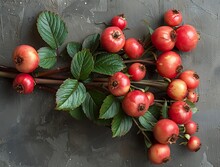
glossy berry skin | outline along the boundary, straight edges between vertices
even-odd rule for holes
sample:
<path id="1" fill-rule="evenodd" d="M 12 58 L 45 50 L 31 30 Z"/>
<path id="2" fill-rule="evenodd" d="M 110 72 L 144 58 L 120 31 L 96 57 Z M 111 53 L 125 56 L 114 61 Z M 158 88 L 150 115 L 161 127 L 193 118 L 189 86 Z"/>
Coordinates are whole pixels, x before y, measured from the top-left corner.
<path id="1" fill-rule="evenodd" d="M 101 46 L 108 52 L 114 53 L 118 52 L 124 47 L 125 41 L 125 37 L 123 33 L 120 28 L 119 28 L 115 26 L 112 26 L 107 28 L 102 32 L 101 36 L 100 41 L 101 39 Z"/>
<path id="2" fill-rule="evenodd" d="M 196 152 L 200 149 L 201 145 L 201 143 L 200 139 L 196 136 L 191 136 L 187 143 L 187 147 L 190 151 L 195 152 Z"/>
<path id="3" fill-rule="evenodd" d="M 185 124 L 184 125 L 185 129 L 185 133 L 191 135 L 196 134 L 194 133 L 198 132 L 198 130 L 199 128 L 197 123 L 191 120 Z"/>
<path id="4" fill-rule="evenodd" d="M 137 39 L 133 38 L 128 38 L 125 43 L 124 48 L 124 50 L 127 56 L 131 59 L 137 59 L 141 57 L 142 57 L 142 56 L 144 52 L 144 48 L 143 46 Z"/>
<path id="5" fill-rule="evenodd" d="M 124 30 L 125 29 L 127 25 L 127 21 L 124 16 L 123 13 L 122 15 L 118 15 L 113 17 L 111 21 L 111 25 L 114 26 L 118 27 L 122 30 Z"/>
<path id="6" fill-rule="evenodd" d="M 190 90 L 189 92 L 188 90 L 187 99 L 188 100 L 193 103 L 194 103 L 198 102 L 199 98 L 198 94 L 196 92 L 192 90 Z"/>
<path id="7" fill-rule="evenodd" d="M 169 119 L 163 119 L 159 120 L 156 124 L 153 129 L 153 133 L 154 137 L 159 143 L 164 144 L 170 144 L 175 143 L 178 138 L 179 132 L 179 128 L 177 124 L 173 121 Z"/>
<path id="8" fill-rule="evenodd" d="M 182 13 L 178 10 L 174 9 L 171 9 L 167 10 L 164 14 L 164 20 L 167 25 L 173 27 L 173 26 L 177 26 L 181 24 L 182 22 Z"/>
<path id="9" fill-rule="evenodd" d="M 28 74 L 24 73 L 21 73 L 19 74 L 14 78 L 13 83 L 13 87 L 18 93 L 25 94 L 29 94 L 33 92 L 35 84 L 35 82 L 32 76 Z"/>
<path id="10" fill-rule="evenodd" d="M 162 26 L 155 29 L 156 30 L 152 33 L 151 38 L 151 40 L 153 44 L 156 48 L 157 49 L 163 52 L 169 51 L 173 49 L 175 45 L 176 39 L 176 34 L 175 30 L 172 30 L 174 29 L 168 26 Z"/>
<path id="11" fill-rule="evenodd" d="M 139 90 L 134 90 L 130 92 L 124 97 L 124 98 L 122 102 L 122 107 L 124 112 L 128 115 L 134 117 L 139 117 L 144 115 L 147 111 L 149 107 L 149 101 L 147 97 L 144 92 L 143 92 Z"/>
<path id="12" fill-rule="evenodd" d="M 131 75 L 131 79 L 135 81 L 139 81 L 143 79 L 145 77 L 146 73 L 146 68 L 143 64 L 139 63 L 133 63 L 128 69 L 128 74 Z"/>
<path id="13" fill-rule="evenodd" d="M 190 25 L 182 25 L 184 26 L 180 26 L 176 31 L 176 41 L 175 45 L 180 51 L 187 52 L 191 51 L 196 48 L 198 42 L 200 37 L 199 36 L 199 35 L 194 27 Z"/>
<path id="14" fill-rule="evenodd" d="M 148 97 L 150 106 L 154 104 L 154 98 L 155 100 L 154 95 L 152 92 L 145 92 L 145 93 L 147 96 Z"/>
<path id="15" fill-rule="evenodd" d="M 115 96 L 124 96 L 129 91 L 130 87 L 130 81 L 129 77 L 125 74 L 121 72 L 116 72 L 114 75 L 109 78 L 108 83 L 108 88 L 111 93 Z"/>
<path id="16" fill-rule="evenodd" d="M 195 71 L 191 70 L 187 70 L 183 72 L 182 72 L 179 77 L 179 79 L 183 80 L 187 85 L 188 90 L 189 89 L 193 89 L 192 90 L 197 88 L 198 87 L 200 82 L 199 77 L 199 76 Z"/>
<path id="17" fill-rule="evenodd" d="M 15 67 L 19 72 L 26 73 L 30 73 L 34 71 L 38 66 L 40 61 L 40 59 L 37 52 L 32 46 L 26 45 L 18 45 L 13 52 L 13 60 Z"/>
<path id="18" fill-rule="evenodd" d="M 180 79 L 175 79 L 173 80 L 172 80 L 169 84 L 167 88 L 167 95 L 174 100 L 176 100 L 180 101 L 184 99 L 187 95 L 188 92 L 186 83 Z"/>
<path id="19" fill-rule="evenodd" d="M 160 164 L 165 163 L 170 160 L 170 147 L 166 144 L 162 144 L 156 143 L 158 144 L 154 144 L 149 148 L 148 153 L 148 157 L 150 161 L 154 164 Z"/>
<path id="20" fill-rule="evenodd" d="M 157 72 L 158 72 L 160 76 L 167 78 L 173 79 L 174 78 L 179 74 L 183 67 L 182 66 L 182 61 L 180 55 L 173 51 L 167 51 L 169 52 L 165 52 L 160 55 L 157 60 L 156 63 Z"/>
<path id="21" fill-rule="evenodd" d="M 190 108 L 187 104 L 187 103 L 182 101 L 178 101 L 173 103 L 172 103 L 168 111 L 168 115 L 170 119 L 174 121 L 175 123 L 180 124 L 184 124 L 190 121 L 192 117 L 192 113 L 193 114 Z"/>

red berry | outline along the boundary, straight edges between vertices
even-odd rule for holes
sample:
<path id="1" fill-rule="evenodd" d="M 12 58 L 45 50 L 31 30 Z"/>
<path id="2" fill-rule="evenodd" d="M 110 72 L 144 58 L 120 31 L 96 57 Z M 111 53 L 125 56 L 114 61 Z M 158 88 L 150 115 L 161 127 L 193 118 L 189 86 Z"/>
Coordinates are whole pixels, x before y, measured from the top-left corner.
<path id="1" fill-rule="evenodd" d="M 195 71 L 191 70 L 187 70 L 183 72 L 182 72 L 179 77 L 180 79 L 184 81 L 187 85 L 187 88 L 190 89 L 195 89 L 199 86 L 200 80 L 199 81 L 199 76 Z"/>
<path id="2" fill-rule="evenodd" d="M 187 100 L 192 101 L 190 102 L 194 103 L 198 102 L 199 98 L 198 94 L 194 91 L 193 92 L 192 90 L 188 92 L 187 96 Z"/>
<path id="3" fill-rule="evenodd" d="M 170 147 L 166 144 L 161 144 L 157 143 L 159 144 L 154 144 L 149 148 L 148 153 L 148 157 L 151 162 L 155 164 L 160 164 L 165 163 L 170 160 Z"/>
<path id="4" fill-rule="evenodd" d="M 122 107 L 124 112 L 128 115 L 133 117 L 137 117 L 142 116 L 148 111 L 149 105 L 149 101 L 147 97 L 144 92 L 143 92 L 139 90 L 134 90 L 130 92 L 124 97 L 124 98 L 122 102 Z"/>
<path id="5" fill-rule="evenodd" d="M 195 122 L 191 120 L 185 124 L 184 125 L 185 129 L 185 133 L 191 135 L 192 135 L 197 132 L 198 132 L 198 128 L 199 128 L 197 123 L 195 123 Z"/>
<path id="6" fill-rule="evenodd" d="M 26 45 L 21 45 L 16 47 L 13 53 L 13 61 L 17 70 L 23 73 L 30 73 L 34 71 L 38 66 L 40 61 L 40 59 L 37 52 L 32 46 Z"/>
<path id="7" fill-rule="evenodd" d="M 143 79 L 145 77 L 146 73 L 146 68 L 143 64 L 139 63 L 134 63 L 128 68 L 128 72 L 130 76 L 131 74 L 131 79 L 135 81 L 139 81 Z"/>
<path id="8" fill-rule="evenodd" d="M 164 15 L 164 20 L 167 25 L 172 26 L 179 26 L 177 25 L 181 24 L 182 20 L 182 13 L 178 10 L 174 9 L 170 9 L 166 11 Z"/>
<path id="9" fill-rule="evenodd" d="M 120 15 L 118 15 L 113 17 L 111 21 L 111 25 L 114 26 L 118 27 L 122 30 L 124 30 L 125 29 L 127 25 L 127 21 L 124 16 L 124 14 Z"/>
<path id="10" fill-rule="evenodd" d="M 169 83 L 167 90 L 167 95 L 171 98 L 175 100 L 179 100 L 180 101 L 184 99 L 186 97 L 187 93 L 188 92 L 186 83 L 180 79 L 175 79 Z"/>
<path id="11" fill-rule="evenodd" d="M 108 83 L 108 88 L 111 93 L 115 96 L 124 96 L 129 91 L 130 87 L 130 80 L 128 76 L 121 72 L 116 72 L 114 75 L 109 78 Z"/>
<path id="12" fill-rule="evenodd" d="M 188 122 L 189 122 L 192 117 L 192 112 L 190 108 L 186 102 L 181 101 L 177 101 L 177 102 L 172 103 L 168 111 L 169 118 L 178 124 L 184 124 Z"/>
<path id="13" fill-rule="evenodd" d="M 134 38 L 130 38 L 128 39 L 127 39 L 124 46 L 124 50 L 127 56 L 131 59 L 137 59 L 141 57 L 142 57 L 142 56 L 144 52 L 144 48 L 143 46 L 139 41 Z"/>
<path id="14" fill-rule="evenodd" d="M 177 124 L 173 121 L 169 119 L 162 119 L 158 121 L 154 127 L 153 130 L 154 137 L 159 143 L 164 144 L 170 144 L 175 143 L 178 138 L 179 132 L 179 128 Z"/>
<path id="15" fill-rule="evenodd" d="M 150 106 L 154 104 L 154 98 L 155 100 L 154 95 L 154 94 L 150 92 L 145 92 L 145 93 L 147 96 L 148 97 Z"/>
<path id="16" fill-rule="evenodd" d="M 109 27 L 104 30 L 101 35 L 101 44 L 104 49 L 109 52 L 114 53 L 119 52 L 123 47 L 125 43 L 125 37 L 123 33 L 120 28 L 119 28 L 115 26 L 111 26 L 113 27 Z"/>
<path id="17" fill-rule="evenodd" d="M 19 73 L 21 74 L 18 74 L 15 78 L 13 82 L 13 87 L 18 93 L 25 94 L 29 94 L 33 92 L 35 84 L 35 82 L 32 76 L 28 74 L 23 73 Z"/>
<path id="18" fill-rule="evenodd" d="M 195 152 L 197 152 L 201 147 L 201 143 L 200 139 L 196 136 L 191 136 L 187 143 L 187 147 L 190 151 Z"/>
<path id="19" fill-rule="evenodd" d="M 158 58 L 156 63 L 156 67 L 158 72 L 162 77 L 169 78 L 171 79 L 176 77 L 179 74 L 183 67 L 182 66 L 182 61 L 180 55 L 175 52 L 171 51 L 169 51 L 161 54 Z"/>
<path id="20" fill-rule="evenodd" d="M 160 27 L 159 27 L 155 30 L 151 36 L 151 40 L 154 46 L 159 50 L 163 52 L 172 50 L 174 48 L 176 39 L 176 34 L 175 30 L 172 30 L 174 29 L 168 26 L 162 26 Z"/>

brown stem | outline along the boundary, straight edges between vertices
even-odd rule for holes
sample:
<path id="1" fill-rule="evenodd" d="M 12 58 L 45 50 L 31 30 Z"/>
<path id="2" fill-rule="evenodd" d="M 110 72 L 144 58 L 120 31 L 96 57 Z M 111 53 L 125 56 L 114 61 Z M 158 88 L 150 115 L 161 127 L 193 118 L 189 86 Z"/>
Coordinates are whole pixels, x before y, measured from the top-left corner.
<path id="1" fill-rule="evenodd" d="M 141 81 L 131 81 L 131 84 L 138 84 L 142 85 L 155 87 L 160 89 L 165 90 L 167 89 L 168 83 L 164 82 L 160 82 L 149 80 L 143 80 Z"/>
<path id="2" fill-rule="evenodd" d="M 100 85 L 101 87 L 101 85 L 106 86 L 109 84 L 106 82 L 88 82 L 90 83 L 85 83 L 85 85 L 98 86 Z"/>
<path id="3" fill-rule="evenodd" d="M 34 77 L 39 77 L 48 76 L 59 73 L 67 71 L 71 68 L 69 66 L 67 67 L 63 67 L 61 68 L 59 67 L 55 69 L 46 71 L 39 72 L 34 74 Z"/>
<path id="4" fill-rule="evenodd" d="M 9 78 L 16 78 L 14 77 L 18 74 L 16 73 L 8 72 L 0 71 L 0 77 Z"/>
<path id="5" fill-rule="evenodd" d="M 154 65 L 155 65 L 155 62 L 151 61 L 148 59 L 136 59 L 138 60 L 134 59 L 136 60 L 124 60 L 125 65 L 127 63 L 136 63 L 136 62 L 149 64 Z"/>
<path id="6" fill-rule="evenodd" d="M 133 121 L 138 128 L 141 132 L 145 138 L 147 140 L 148 140 L 149 143 L 151 143 L 150 139 L 149 138 L 146 134 L 144 130 L 138 123 L 135 119 L 136 118 L 132 118 Z"/>
<path id="7" fill-rule="evenodd" d="M 0 70 L 3 71 L 9 72 L 13 72 L 17 73 L 18 72 L 15 68 L 11 67 L 3 66 L 5 65 L 0 65 Z"/>
<path id="8" fill-rule="evenodd" d="M 63 83 L 63 80 L 59 80 L 49 79 L 35 78 L 34 77 L 36 84 L 44 84 L 48 85 L 46 84 L 55 85 L 59 85 Z"/>
<path id="9" fill-rule="evenodd" d="M 108 78 L 94 78 L 93 81 L 94 81 L 97 82 L 95 81 L 100 82 L 108 82 Z"/>

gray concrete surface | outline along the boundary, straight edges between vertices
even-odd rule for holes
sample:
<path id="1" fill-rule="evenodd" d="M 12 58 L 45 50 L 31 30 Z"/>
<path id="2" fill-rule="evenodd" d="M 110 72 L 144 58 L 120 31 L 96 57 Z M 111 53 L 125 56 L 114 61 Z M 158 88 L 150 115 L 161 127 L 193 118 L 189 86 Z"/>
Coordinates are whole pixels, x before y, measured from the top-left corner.
<path id="1" fill-rule="evenodd" d="M 220 91 L 220 58 L 219 54 L 220 50 L 220 22 L 219 18 L 220 10 L 220 0 L 43 0 L 0 0 L 0 64 L 12 66 L 11 55 L 13 50 L 17 45 L 26 43 L 34 46 L 38 48 L 44 44 L 36 31 L 36 20 L 38 13 L 44 10 L 49 10 L 57 12 L 64 19 L 67 24 L 69 32 L 67 42 L 72 40 L 76 41 L 80 41 L 87 35 L 96 32 L 101 32 L 102 28 L 101 26 L 94 25 L 94 22 L 109 21 L 116 14 L 125 13 L 131 30 L 126 32 L 126 37 L 141 37 L 147 32 L 142 20 L 147 19 L 154 28 L 162 24 L 162 15 L 168 8 L 177 8 L 183 12 L 184 22 L 195 26 L 201 34 L 201 39 L 196 50 L 189 53 L 182 54 L 185 69 L 195 69 L 201 77 L 201 84 L 199 88 L 200 98 L 198 105 L 199 113 L 194 116 L 194 120 L 198 122 L 200 126 L 198 135 L 201 139 L 203 144 L 201 150 L 196 153 L 190 153 L 184 147 L 172 146 L 172 160 L 166 164 L 161 166 L 168 167 L 220 167 L 220 105 L 219 101 Z M 26 96 L 17 94 L 11 87 L 11 80 L 0 78 L 0 167 L 103 167 L 141 167 L 154 166 L 147 159 L 146 151 L 143 148 L 143 144 L 140 139 L 136 136 L 134 131 L 123 137 L 115 139 L 111 139 L 111 131 L 105 127 L 95 125 L 88 121 L 77 121 L 71 118 L 67 113 L 54 111 L 54 97 L 49 93 L 38 90 L 31 95 Z"/>

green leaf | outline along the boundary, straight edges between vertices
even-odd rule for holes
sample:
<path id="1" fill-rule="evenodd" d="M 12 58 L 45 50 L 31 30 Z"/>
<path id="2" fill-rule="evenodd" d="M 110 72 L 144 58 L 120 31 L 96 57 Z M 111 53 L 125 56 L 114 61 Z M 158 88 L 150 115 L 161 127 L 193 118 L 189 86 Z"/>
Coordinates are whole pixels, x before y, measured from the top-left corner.
<path id="1" fill-rule="evenodd" d="M 55 49 L 62 45 L 66 37 L 68 32 L 65 24 L 63 20 L 56 14 L 49 11 L 45 11 L 47 12 L 42 12 L 39 16 L 37 20 L 37 28 L 39 33 L 42 38 L 51 48 Z"/>
<path id="2" fill-rule="evenodd" d="M 73 58 L 76 53 L 80 51 L 82 47 L 80 43 L 76 42 L 69 42 L 67 45 L 67 51 L 69 55 L 69 56 Z"/>
<path id="3" fill-rule="evenodd" d="M 80 120 L 84 118 L 85 118 L 85 114 L 83 112 L 81 107 L 78 107 L 73 110 L 70 110 L 69 112 L 72 117 L 78 120 Z"/>
<path id="4" fill-rule="evenodd" d="M 161 107 L 160 107 L 156 105 L 153 105 L 149 107 L 148 112 L 150 112 L 156 119 L 160 119 L 161 115 Z"/>
<path id="5" fill-rule="evenodd" d="M 163 105 L 161 110 L 161 114 L 163 118 L 168 118 L 168 111 L 167 102 L 166 99 Z"/>
<path id="6" fill-rule="evenodd" d="M 110 95 L 106 97 L 104 101 L 104 102 L 101 107 L 100 112 L 99 118 L 103 119 L 107 119 L 112 118 L 120 111 L 121 107 L 120 101 L 112 95 Z"/>
<path id="7" fill-rule="evenodd" d="M 86 89 L 83 84 L 77 81 L 77 80 L 72 79 L 69 79 L 65 80 L 58 90 L 56 94 L 56 109 L 59 110 L 65 110 L 70 111 L 68 110 L 73 110 L 81 105 L 84 101 L 86 97 Z"/>
<path id="8" fill-rule="evenodd" d="M 141 125 L 145 128 L 145 130 L 149 131 L 153 131 L 152 130 L 154 126 L 157 121 L 157 119 L 150 113 L 152 112 L 147 111 L 149 112 L 146 112 L 143 116 L 139 117 L 139 121 Z"/>
<path id="9" fill-rule="evenodd" d="M 145 144 L 148 149 L 152 146 L 152 142 L 148 140 L 145 138 L 144 140 Z"/>
<path id="10" fill-rule="evenodd" d="M 97 55 L 95 62 L 95 65 L 93 71 L 94 72 L 107 75 L 112 75 L 116 72 L 120 71 L 125 68 L 125 66 L 122 59 L 119 55 L 115 54 L 106 53 L 104 54 Z"/>
<path id="11" fill-rule="evenodd" d="M 191 110 L 193 113 L 194 114 L 199 111 L 195 104 L 195 103 L 190 102 L 192 101 L 186 100 L 187 105 L 188 104 L 191 109 Z"/>
<path id="12" fill-rule="evenodd" d="M 39 66 L 46 69 L 50 69 L 51 68 L 56 64 L 57 60 L 56 54 L 56 50 L 52 49 L 48 47 L 43 47 L 39 49 L 38 52 L 38 53 L 40 60 Z"/>
<path id="13" fill-rule="evenodd" d="M 79 52 L 73 57 L 71 64 L 71 72 L 72 74 L 76 79 L 85 80 L 87 79 L 89 75 L 92 71 L 94 67 L 94 62 L 92 54 L 88 51 L 90 50 L 83 50 Z"/>
<path id="14" fill-rule="evenodd" d="M 150 34 L 151 35 L 152 35 L 154 31 L 151 27 L 148 21 L 146 20 L 144 20 L 145 23 Z"/>
<path id="15" fill-rule="evenodd" d="M 113 118 L 112 123 L 111 129 L 113 134 L 113 137 L 118 137 L 119 135 L 119 137 L 124 135 L 129 132 L 129 131 L 131 128 L 133 123 L 132 121 L 132 117 L 128 116 L 122 112 L 119 113 Z"/>
<path id="16" fill-rule="evenodd" d="M 105 98 L 105 95 L 101 92 L 94 90 L 87 92 L 85 101 L 82 103 L 82 107 L 83 111 L 87 117 L 88 119 L 89 117 L 89 119 L 94 121 L 98 119 L 99 111 L 100 108 L 102 103 Z"/>
<path id="17" fill-rule="evenodd" d="M 93 53 L 98 47 L 100 43 L 100 34 L 92 34 L 88 36 L 84 39 L 82 46 L 83 50 L 84 48 L 88 49 Z"/>

